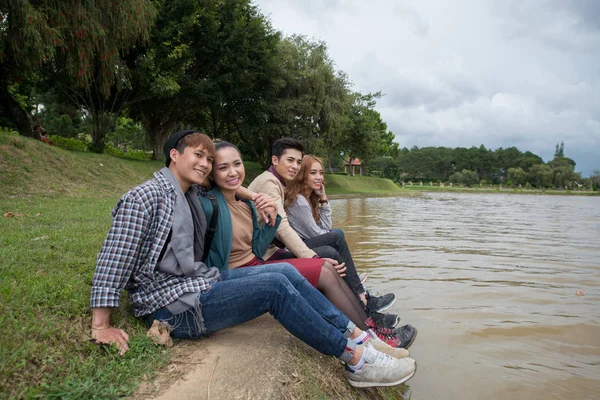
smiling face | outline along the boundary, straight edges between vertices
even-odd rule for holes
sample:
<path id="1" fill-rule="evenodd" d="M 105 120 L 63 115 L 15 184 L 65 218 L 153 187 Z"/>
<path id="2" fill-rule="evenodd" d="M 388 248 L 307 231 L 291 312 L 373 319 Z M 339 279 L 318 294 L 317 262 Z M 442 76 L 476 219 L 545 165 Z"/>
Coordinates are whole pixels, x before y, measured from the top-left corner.
<path id="1" fill-rule="evenodd" d="M 293 181 L 300 169 L 302 161 L 303 156 L 301 151 L 294 149 L 286 149 L 280 158 L 273 156 L 272 159 L 272 163 L 276 170 L 283 179 L 287 181 Z"/>
<path id="2" fill-rule="evenodd" d="M 235 148 L 231 147 L 224 147 L 217 150 L 213 167 L 212 178 L 216 186 L 220 188 L 221 192 L 227 197 L 232 197 L 235 195 L 235 191 L 241 186 L 245 176 L 245 171 L 241 156 Z"/>
<path id="3" fill-rule="evenodd" d="M 324 172 L 323 167 L 319 161 L 315 160 L 306 160 L 305 162 L 310 164 L 307 166 L 308 172 L 305 177 L 304 183 L 306 187 L 312 191 L 321 189 L 323 184 L 324 176 Z"/>
<path id="4" fill-rule="evenodd" d="M 172 149 L 170 152 L 171 162 L 169 167 L 175 176 L 183 191 L 187 191 L 192 184 L 204 185 L 212 169 L 213 155 L 202 145 L 190 146 L 184 148 L 183 153 L 179 153 L 178 149 Z"/>

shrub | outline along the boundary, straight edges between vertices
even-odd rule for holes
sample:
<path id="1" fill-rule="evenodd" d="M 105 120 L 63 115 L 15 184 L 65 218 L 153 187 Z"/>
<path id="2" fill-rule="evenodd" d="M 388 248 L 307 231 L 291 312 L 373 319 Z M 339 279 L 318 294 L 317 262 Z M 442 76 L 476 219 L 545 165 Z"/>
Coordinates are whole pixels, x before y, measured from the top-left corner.
<path id="1" fill-rule="evenodd" d="M 15 130 L 11 128 L 5 127 L 0 127 L 0 133 L 14 135 L 18 135 L 18 132 Z"/>
<path id="2" fill-rule="evenodd" d="M 104 150 L 104 154 L 106 154 L 122 158 L 141 160 L 150 160 L 152 155 L 152 154 L 147 152 L 143 150 L 131 150 L 125 151 L 118 149 L 114 147 L 109 144 L 105 144 Z"/>
<path id="3" fill-rule="evenodd" d="M 89 143 L 78 139 L 61 137 L 63 136 L 52 135 L 50 138 L 55 145 L 56 146 L 67 150 L 76 151 L 83 151 L 81 152 L 89 151 Z"/>

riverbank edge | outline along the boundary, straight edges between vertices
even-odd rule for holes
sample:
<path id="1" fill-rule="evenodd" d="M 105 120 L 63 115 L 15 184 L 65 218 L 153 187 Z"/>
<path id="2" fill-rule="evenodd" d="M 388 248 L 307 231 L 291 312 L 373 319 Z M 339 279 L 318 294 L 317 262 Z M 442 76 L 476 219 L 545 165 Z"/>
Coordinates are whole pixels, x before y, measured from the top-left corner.
<path id="1" fill-rule="evenodd" d="M 210 398 L 214 400 L 235 398 L 277 400 L 313 399 L 400 400 L 404 399 L 409 390 L 407 384 L 391 387 L 357 389 L 349 385 L 343 365 L 336 357 L 322 355 L 291 335 L 268 314 L 247 322 L 221 331 L 196 341 L 183 340 L 175 341 L 175 345 L 170 351 L 169 365 L 143 380 L 136 391 L 130 396 L 128 400 L 160 400 Z M 250 349 L 255 337 L 260 337 L 260 346 Z"/>

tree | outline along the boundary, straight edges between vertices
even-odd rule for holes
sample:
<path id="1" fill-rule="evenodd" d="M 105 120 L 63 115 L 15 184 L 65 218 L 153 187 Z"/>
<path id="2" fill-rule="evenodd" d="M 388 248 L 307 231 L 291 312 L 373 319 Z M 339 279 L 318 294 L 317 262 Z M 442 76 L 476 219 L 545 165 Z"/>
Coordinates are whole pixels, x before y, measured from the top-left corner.
<path id="1" fill-rule="evenodd" d="M 543 164 L 538 164 L 531 167 L 529 173 L 529 181 L 539 189 L 547 188 L 552 185 L 553 176 L 553 172 L 551 167 L 547 165 Z"/>
<path id="2" fill-rule="evenodd" d="M 554 158 L 560 158 L 564 157 L 564 142 L 561 141 L 560 146 L 557 142 L 556 147 Z"/>
<path id="3" fill-rule="evenodd" d="M 210 136 L 240 143 L 243 151 L 261 149 L 260 131 L 267 120 L 268 107 L 280 84 L 277 71 L 276 47 L 280 37 L 249 0 L 236 0 L 221 2 L 210 0 L 175 0 L 162 2 L 158 19 L 149 44 L 140 53 L 132 70 L 132 79 L 137 93 L 130 107 L 131 114 L 141 121 L 152 145 L 154 158 L 162 158 L 162 145 L 176 125 L 199 128 Z"/>
<path id="4" fill-rule="evenodd" d="M 594 169 L 593 173 L 590 177 L 590 182 L 593 190 L 599 190 L 600 188 L 600 170 L 596 169 Z"/>
<path id="5" fill-rule="evenodd" d="M 89 88 L 92 82 L 98 87 L 95 95 L 108 97 L 114 84 L 120 82 L 121 54 L 140 41 L 146 40 L 154 17 L 154 10 L 151 0 L 122 0 L 117 3 L 113 0 L 5 0 L 0 5 L 0 105 L 11 113 L 19 132 L 26 136 L 34 136 L 31 118 L 10 92 L 10 87 L 28 80 L 37 80 L 36 74 L 44 64 L 48 64 L 56 74 L 63 78 L 57 82 L 68 81 L 81 88 Z"/>
<path id="6" fill-rule="evenodd" d="M 455 172 L 449 177 L 449 181 L 454 184 L 462 184 L 464 180 L 463 174 L 460 172 Z"/>
<path id="7" fill-rule="evenodd" d="M 383 155 L 385 151 L 390 151 L 394 146 L 390 141 L 393 137 L 393 133 L 387 131 L 387 124 L 383 121 L 379 112 L 375 110 L 376 100 L 381 97 L 381 92 L 371 93 L 364 95 L 357 92 L 353 94 L 354 100 L 349 113 L 349 120 L 342 149 L 345 155 L 348 159 L 352 159 L 356 157 L 360 158 L 363 166 L 368 166 L 369 161 L 377 155 Z"/>
<path id="8" fill-rule="evenodd" d="M 522 168 L 518 167 L 508 168 L 508 180 L 512 182 L 513 184 L 518 185 L 523 185 L 527 183 L 527 174 Z"/>
<path id="9" fill-rule="evenodd" d="M 472 185 L 478 183 L 479 181 L 479 176 L 477 172 L 465 169 L 463 169 L 462 172 L 462 183 L 467 187 L 472 187 Z"/>

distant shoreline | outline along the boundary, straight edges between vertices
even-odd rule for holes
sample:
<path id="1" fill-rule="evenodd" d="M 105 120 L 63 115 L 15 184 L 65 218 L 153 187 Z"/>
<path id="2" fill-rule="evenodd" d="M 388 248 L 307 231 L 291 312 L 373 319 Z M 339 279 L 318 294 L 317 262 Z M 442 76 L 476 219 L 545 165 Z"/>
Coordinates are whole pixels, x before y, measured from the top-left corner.
<path id="1" fill-rule="evenodd" d="M 470 188 L 429 187 L 421 186 L 401 189 L 397 192 L 386 192 L 376 193 L 372 192 L 362 193 L 350 192 L 330 194 L 329 198 L 334 199 L 391 197 L 415 197 L 420 196 L 424 193 L 431 193 L 435 192 L 452 193 L 491 194 L 531 195 L 568 196 L 600 196 L 600 191 L 571 191 L 549 190 L 525 189 L 514 189 L 510 188 L 496 189 Z"/>

